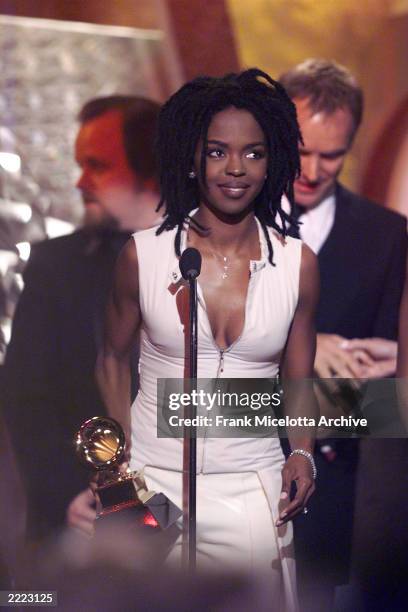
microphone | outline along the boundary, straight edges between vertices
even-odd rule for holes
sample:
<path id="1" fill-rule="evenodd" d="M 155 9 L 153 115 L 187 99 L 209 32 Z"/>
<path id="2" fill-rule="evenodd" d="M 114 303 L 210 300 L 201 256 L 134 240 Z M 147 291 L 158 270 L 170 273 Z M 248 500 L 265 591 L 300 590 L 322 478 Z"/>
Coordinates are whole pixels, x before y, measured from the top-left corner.
<path id="1" fill-rule="evenodd" d="M 188 280 L 192 280 L 198 277 L 200 273 L 201 269 L 201 264 L 202 260 L 200 252 L 194 248 L 190 247 L 183 251 L 180 260 L 179 265 L 181 273 L 184 279 Z"/>

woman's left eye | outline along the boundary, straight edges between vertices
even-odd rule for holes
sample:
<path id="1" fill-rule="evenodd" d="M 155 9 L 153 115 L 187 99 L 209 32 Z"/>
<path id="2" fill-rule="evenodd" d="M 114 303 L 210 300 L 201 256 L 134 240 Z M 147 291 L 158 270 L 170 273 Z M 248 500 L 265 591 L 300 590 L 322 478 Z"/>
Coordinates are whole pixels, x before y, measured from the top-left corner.
<path id="1" fill-rule="evenodd" d="M 250 159 L 262 159 L 265 157 L 265 153 L 262 151 L 252 151 L 248 153 L 247 156 Z"/>
<path id="2" fill-rule="evenodd" d="M 217 159 L 223 156 L 224 152 L 220 149 L 208 149 L 207 152 L 208 157 Z"/>

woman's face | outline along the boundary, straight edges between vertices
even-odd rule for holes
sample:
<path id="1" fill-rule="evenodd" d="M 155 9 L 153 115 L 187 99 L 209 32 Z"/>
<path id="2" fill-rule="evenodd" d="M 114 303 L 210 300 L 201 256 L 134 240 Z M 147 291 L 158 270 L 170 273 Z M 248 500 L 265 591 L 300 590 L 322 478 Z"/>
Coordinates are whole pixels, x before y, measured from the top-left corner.
<path id="1" fill-rule="evenodd" d="M 215 211 L 228 215 L 237 215 L 248 209 L 252 209 L 252 203 L 263 187 L 267 171 L 267 146 L 264 134 L 260 126 L 252 114 L 246 110 L 230 107 L 214 115 L 209 127 L 207 136 L 208 144 L 206 152 L 206 186 L 200 178 L 200 159 L 203 143 L 199 142 L 194 159 L 194 169 L 198 178 L 201 195 L 201 201 Z"/>

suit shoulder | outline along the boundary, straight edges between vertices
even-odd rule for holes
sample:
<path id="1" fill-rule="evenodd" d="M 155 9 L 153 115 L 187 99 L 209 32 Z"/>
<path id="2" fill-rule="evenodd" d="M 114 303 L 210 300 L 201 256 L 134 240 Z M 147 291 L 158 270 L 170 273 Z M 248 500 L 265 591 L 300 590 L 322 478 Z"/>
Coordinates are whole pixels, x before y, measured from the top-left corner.
<path id="1" fill-rule="evenodd" d="M 369 225 L 374 224 L 380 226 L 384 229 L 384 225 L 387 227 L 388 231 L 392 231 L 406 233 L 407 229 L 407 221 L 406 217 L 399 213 L 364 197 L 356 194 L 340 185 L 337 195 L 338 203 L 347 203 L 352 207 L 353 215 L 360 219 Z"/>
<path id="2" fill-rule="evenodd" d="M 62 249 L 69 248 L 73 245 L 79 244 L 84 242 L 84 233 L 81 229 L 70 234 L 68 234 L 54 238 L 46 239 L 32 244 L 32 249 L 38 252 L 52 251 Z"/>
<path id="3" fill-rule="evenodd" d="M 84 233 L 80 230 L 70 234 L 51 239 L 47 239 L 37 243 L 33 243 L 32 248 L 32 254 L 37 257 L 44 257 L 48 258 L 59 254 L 63 255 L 71 253 L 72 251 L 82 247 L 85 242 Z"/>
<path id="4" fill-rule="evenodd" d="M 51 273 L 55 270 L 60 269 L 60 265 L 69 265 L 75 257 L 75 255 L 83 250 L 85 243 L 84 233 L 80 230 L 71 234 L 39 242 L 32 245 L 30 257 L 24 272 L 25 278 L 37 272 L 41 273 L 46 271 Z"/>

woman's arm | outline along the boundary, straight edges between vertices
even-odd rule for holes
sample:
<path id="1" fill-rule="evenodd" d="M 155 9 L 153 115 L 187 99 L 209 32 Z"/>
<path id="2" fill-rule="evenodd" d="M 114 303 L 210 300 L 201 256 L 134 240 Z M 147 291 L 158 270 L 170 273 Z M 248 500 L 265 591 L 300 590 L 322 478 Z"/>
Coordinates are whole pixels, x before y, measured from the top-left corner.
<path id="1" fill-rule="evenodd" d="M 132 345 L 135 341 L 141 319 L 139 302 L 138 283 L 138 267 L 137 254 L 134 240 L 130 239 L 124 247 L 120 254 L 116 265 L 112 290 L 107 306 L 104 331 L 103 345 L 98 355 L 96 367 L 96 376 L 98 385 L 109 415 L 116 419 L 122 425 L 126 437 L 128 454 L 130 449 L 130 358 Z"/>
<path id="2" fill-rule="evenodd" d="M 298 418 L 300 423 L 302 418 L 316 420 L 318 415 L 318 408 L 312 384 L 314 362 L 316 347 L 316 336 L 314 316 L 319 296 L 319 276 L 317 258 L 307 246 L 303 244 L 300 275 L 298 304 L 288 337 L 281 367 L 282 380 L 284 395 L 285 412 L 288 416 Z M 299 454 L 294 454 L 289 457 L 285 464 L 282 474 L 282 490 L 281 499 L 287 499 L 290 493 L 291 484 L 295 480 L 297 490 L 294 499 L 281 511 L 277 526 L 291 519 L 303 509 L 314 489 L 314 482 L 311 462 L 308 458 Z M 314 427 L 300 425 L 293 428 L 288 428 L 288 435 L 292 451 L 296 449 L 309 453 L 313 453 L 314 441 Z"/>

